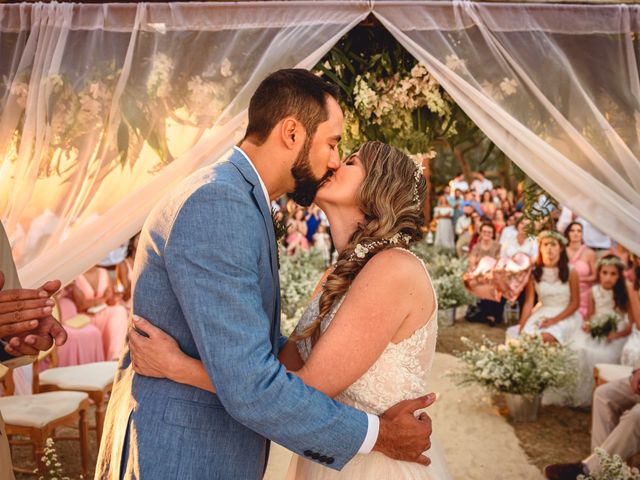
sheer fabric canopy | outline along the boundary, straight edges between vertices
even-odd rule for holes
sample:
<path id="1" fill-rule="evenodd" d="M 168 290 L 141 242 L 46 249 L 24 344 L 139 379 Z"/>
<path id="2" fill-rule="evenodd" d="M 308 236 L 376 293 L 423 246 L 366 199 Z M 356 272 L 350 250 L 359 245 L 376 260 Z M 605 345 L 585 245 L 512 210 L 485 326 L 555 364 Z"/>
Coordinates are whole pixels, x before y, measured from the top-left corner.
<path id="1" fill-rule="evenodd" d="M 168 190 L 195 169 L 221 158 L 242 134 L 249 98 L 261 79 L 276 69 L 288 67 L 310 68 L 348 31 L 372 11 L 400 42 L 427 67 L 460 106 L 496 144 L 530 176 L 564 204 L 631 249 L 640 254 L 640 84 L 638 77 L 640 6 L 493 4 L 410 1 L 276 1 L 272 2 L 157 4 L 34 4 L 0 5 L 0 217 L 9 232 L 23 285 L 35 286 L 52 277 L 68 282 L 139 230 L 148 212 Z"/>
<path id="2" fill-rule="evenodd" d="M 374 13 L 408 51 L 421 61 L 459 105 L 499 148 L 533 179 L 566 206 L 633 251 L 640 254 L 640 54 L 638 36 L 640 29 L 640 5 L 574 5 L 417 1 L 376 2 Z"/>
<path id="3" fill-rule="evenodd" d="M 104 5 L 50 4 L 0 5 L 0 117 L 0 215 L 9 233 L 23 285 L 36 286 L 49 277 L 69 281 L 138 231 L 148 213 L 168 189 L 197 168 L 217 160 L 240 138 L 250 96 L 267 73 L 286 67 L 312 68 L 340 37 L 369 14 L 368 2 L 326 2 L 322 8 L 311 2 L 151 4 L 108 4 Z"/>

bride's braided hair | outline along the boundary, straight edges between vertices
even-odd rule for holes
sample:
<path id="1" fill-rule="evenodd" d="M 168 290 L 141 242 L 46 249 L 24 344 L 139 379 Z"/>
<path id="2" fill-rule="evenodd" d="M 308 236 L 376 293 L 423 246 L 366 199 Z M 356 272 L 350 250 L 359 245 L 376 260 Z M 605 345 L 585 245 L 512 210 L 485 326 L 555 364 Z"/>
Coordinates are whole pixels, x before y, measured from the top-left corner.
<path id="1" fill-rule="evenodd" d="M 310 338 L 314 344 L 321 336 L 320 323 L 330 311 L 335 301 L 347 292 L 355 277 L 371 258 L 380 251 L 397 246 L 406 246 L 408 242 L 422 239 L 421 227 L 424 222 L 423 210 L 427 189 L 426 180 L 422 174 L 422 168 L 398 149 L 377 141 L 364 143 L 358 155 L 366 174 L 358 193 L 358 203 L 365 216 L 364 223 L 359 224 L 345 249 L 341 252 L 334 269 L 328 276 L 324 285 L 319 302 L 319 314 L 307 328 L 291 337 L 294 341 Z"/>

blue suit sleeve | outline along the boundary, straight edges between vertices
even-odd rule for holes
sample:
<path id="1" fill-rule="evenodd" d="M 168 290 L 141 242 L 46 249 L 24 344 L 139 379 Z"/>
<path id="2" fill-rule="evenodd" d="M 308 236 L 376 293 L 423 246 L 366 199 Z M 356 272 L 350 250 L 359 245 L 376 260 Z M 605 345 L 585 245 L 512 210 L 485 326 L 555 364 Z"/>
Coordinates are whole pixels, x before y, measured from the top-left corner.
<path id="1" fill-rule="evenodd" d="M 171 283 L 192 333 L 202 360 L 216 387 L 218 396 L 228 413 L 245 426 L 299 454 L 339 470 L 358 452 L 366 435 L 368 420 L 365 413 L 337 402 L 305 384 L 296 376 L 288 373 L 273 354 L 270 338 L 271 318 L 264 309 L 259 280 L 260 268 L 270 268 L 268 257 L 261 266 L 260 252 L 264 252 L 267 235 L 263 218 L 250 195 L 234 186 L 218 182 L 201 187 L 187 199 L 176 216 L 164 249 L 165 262 Z"/>

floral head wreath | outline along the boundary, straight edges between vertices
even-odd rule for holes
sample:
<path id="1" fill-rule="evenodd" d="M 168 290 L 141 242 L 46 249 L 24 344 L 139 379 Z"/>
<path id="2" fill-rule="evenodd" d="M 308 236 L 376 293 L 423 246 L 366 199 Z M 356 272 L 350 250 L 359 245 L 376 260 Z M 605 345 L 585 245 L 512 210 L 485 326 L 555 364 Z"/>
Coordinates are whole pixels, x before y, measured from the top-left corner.
<path id="1" fill-rule="evenodd" d="M 567 246 L 568 242 L 568 241 L 563 235 L 558 232 L 550 230 L 546 230 L 541 232 L 540 232 L 537 237 L 538 241 L 540 241 L 545 238 L 552 238 L 556 240 L 564 246 Z"/>
<path id="2" fill-rule="evenodd" d="M 376 248 L 387 244 L 396 245 L 402 242 L 408 245 L 411 240 L 411 236 L 405 234 L 397 233 L 395 235 L 387 239 L 382 239 L 364 244 L 358 243 L 348 259 L 350 261 L 354 261 L 357 259 L 363 259 L 372 251 Z"/>
<path id="3" fill-rule="evenodd" d="M 597 268 L 599 268 L 606 265 L 613 265 L 622 269 L 623 271 L 625 268 L 625 266 L 623 262 L 620 258 L 616 256 L 611 256 L 613 257 L 603 258 L 599 259 L 596 264 Z"/>

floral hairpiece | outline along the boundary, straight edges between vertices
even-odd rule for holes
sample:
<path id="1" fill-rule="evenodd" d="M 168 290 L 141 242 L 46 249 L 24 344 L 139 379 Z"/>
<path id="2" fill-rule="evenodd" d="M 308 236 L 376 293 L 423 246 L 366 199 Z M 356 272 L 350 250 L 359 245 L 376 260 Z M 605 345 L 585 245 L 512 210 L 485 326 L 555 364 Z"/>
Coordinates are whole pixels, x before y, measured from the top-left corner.
<path id="1" fill-rule="evenodd" d="M 625 266 L 622 260 L 618 257 L 616 255 L 606 258 L 601 258 L 597 261 L 596 266 L 599 268 L 606 265 L 613 265 L 620 268 L 624 270 Z"/>
<path id="2" fill-rule="evenodd" d="M 358 243 L 350 256 L 348 260 L 353 261 L 357 259 L 363 259 L 373 250 L 377 247 L 382 246 L 388 244 L 399 244 L 401 241 L 408 245 L 411 240 L 411 236 L 405 234 L 397 233 L 395 235 L 387 239 L 383 239 L 375 241 L 365 244 Z"/>
<path id="3" fill-rule="evenodd" d="M 420 179 L 423 175 L 424 167 L 421 162 L 417 159 L 411 159 L 415 165 L 416 169 L 414 173 L 414 177 L 415 181 L 413 191 L 413 203 L 419 204 L 420 199 L 418 189 Z"/>
<path id="4" fill-rule="evenodd" d="M 536 238 L 540 241 L 545 238 L 552 238 L 556 240 L 562 244 L 563 246 L 567 246 L 568 242 L 568 241 L 563 235 L 558 232 L 551 230 L 547 230 L 540 232 Z"/>

